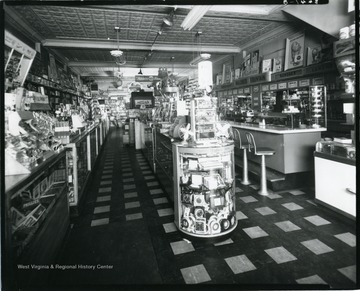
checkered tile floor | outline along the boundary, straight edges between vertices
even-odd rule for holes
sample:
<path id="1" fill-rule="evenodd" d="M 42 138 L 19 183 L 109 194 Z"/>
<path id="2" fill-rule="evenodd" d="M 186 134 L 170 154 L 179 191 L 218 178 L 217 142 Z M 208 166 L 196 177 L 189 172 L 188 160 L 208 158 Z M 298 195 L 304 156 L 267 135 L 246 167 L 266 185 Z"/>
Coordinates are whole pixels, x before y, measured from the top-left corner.
<path id="1" fill-rule="evenodd" d="M 113 129 L 105 146 L 97 172 L 91 182 L 84 209 L 80 217 L 75 221 L 58 261 L 62 265 L 78 264 L 103 265 L 112 265 L 110 270 L 97 270 L 95 277 L 93 271 L 83 270 L 76 270 L 53 272 L 51 282 L 57 286 L 93 284 L 99 285 L 142 284 L 223 284 L 263 286 L 295 286 L 306 289 L 307 284 L 321 284 L 320 288 L 351 289 L 356 288 L 356 229 L 354 223 L 314 203 L 314 189 L 298 189 L 275 193 L 267 197 L 259 196 L 256 190 L 260 186 L 256 184 L 245 186 L 236 180 L 236 201 L 238 225 L 229 237 L 221 241 L 214 242 L 185 239 L 174 223 L 174 211 L 173 206 L 154 175 L 141 152 L 129 147 L 123 147 L 121 141 L 121 131 Z"/>

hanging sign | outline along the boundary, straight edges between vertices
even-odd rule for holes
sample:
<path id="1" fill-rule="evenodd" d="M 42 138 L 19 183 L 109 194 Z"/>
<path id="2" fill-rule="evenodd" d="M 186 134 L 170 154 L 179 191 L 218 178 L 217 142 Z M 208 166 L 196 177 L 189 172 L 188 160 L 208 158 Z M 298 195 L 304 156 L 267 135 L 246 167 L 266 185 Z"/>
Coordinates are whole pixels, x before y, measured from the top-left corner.
<path id="1" fill-rule="evenodd" d="M 262 85 L 262 91 L 268 91 L 269 89 L 269 85 Z"/>
<path id="2" fill-rule="evenodd" d="M 238 94 L 243 94 L 244 93 L 244 89 L 240 88 L 242 89 L 238 89 Z"/>
<path id="3" fill-rule="evenodd" d="M 147 82 L 160 81 L 161 79 L 159 77 L 150 75 L 135 75 L 135 82 Z"/>
<path id="4" fill-rule="evenodd" d="M 32 48 L 21 41 L 14 36 L 12 34 L 5 30 L 4 36 L 5 44 L 6 45 L 10 47 L 29 58 L 32 59 L 35 57 L 36 51 Z"/>
<path id="5" fill-rule="evenodd" d="M 243 79 L 239 79 L 235 81 L 235 85 L 237 86 L 246 85 L 248 84 L 248 78 L 241 78 Z"/>
<path id="6" fill-rule="evenodd" d="M 277 90 L 278 87 L 277 84 L 270 84 L 270 90 Z"/>
<path id="7" fill-rule="evenodd" d="M 296 69 L 280 73 L 273 74 L 274 78 L 274 80 L 281 80 L 295 77 L 302 76 L 303 76 L 303 70 L 301 67 L 300 69 Z"/>
<path id="8" fill-rule="evenodd" d="M 304 80 L 299 80 L 299 86 L 301 87 L 305 87 L 310 85 L 310 79 L 306 79 Z"/>
<path id="9" fill-rule="evenodd" d="M 285 82 L 283 83 L 279 83 L 278 85 L 278 89 L 286 89 L 287 87 L 287 83 Z"/>
<path id="10" fill-rule="evenodd" d="M 324 80 L 323 77 L 318 77 L 320 78 L 314 78 L 312 81 L 313 85 L 322 85 L 324 84 Z"/>
<path id="11" fill-rule="evenodd" d="M 244 88 L 244 93 L 250 93 L 250 88 L 248 87 L 246 88 Z"/>
<path id="12" fill-rule="evenodd" d="M 309 66 L 305 68 L 305 74 L 311 74 L 322 73 L 336 70 L 336 66 L 334 62 L 326 62 L 322 63 Z"/>
<path id="13" fill-rule="evenodd" d="M 288 88 L 294 88 L 298 87 L 298 81 L 292 81 L 288 82 Z"/>

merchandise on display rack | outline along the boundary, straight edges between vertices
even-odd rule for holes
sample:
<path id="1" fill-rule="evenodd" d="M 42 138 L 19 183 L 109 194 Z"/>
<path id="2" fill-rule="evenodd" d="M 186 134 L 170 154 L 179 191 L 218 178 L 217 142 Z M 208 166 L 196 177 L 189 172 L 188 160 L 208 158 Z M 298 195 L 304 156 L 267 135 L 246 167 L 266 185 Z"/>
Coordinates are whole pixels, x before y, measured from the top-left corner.
<path id="1" fill-rule="evenodd" d="M 234 145 L 230 142 L 226 145 L 221 145 L 209 147 L 189 147 L 180 143 L 174 143 L 173 147 L 175 171 L 174 174 L 175 223 L 179 230 L 191 236 L 205 238 L 221 236 L 229 233 L 236 228 L 237 224 L 235 206 L 234 160 Z"/>

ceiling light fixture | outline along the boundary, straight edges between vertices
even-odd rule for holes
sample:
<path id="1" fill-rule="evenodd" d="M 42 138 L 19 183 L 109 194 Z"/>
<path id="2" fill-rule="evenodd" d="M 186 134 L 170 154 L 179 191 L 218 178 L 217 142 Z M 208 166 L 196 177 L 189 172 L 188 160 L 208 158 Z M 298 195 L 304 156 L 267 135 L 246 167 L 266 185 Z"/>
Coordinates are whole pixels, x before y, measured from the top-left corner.
<path id="1" fill-rule="evenodd" d="M 185 30 L 191 30 L 200 20 L 211 7 L 213 5 L 196 5 L 198 6 L 194 6 L 185 18 L 181 25 L 181 27 Z"/>
<path id="2" fill-rule="evenodd" d="M 163 22 L 168 26 L 172 26 L 173 25 L 173 21 L 174 15 L 176 8 L 175 9 L 171 11 L 169 15 L 163 18 Z"/>
<path id="3" fill-rule="evenodd" d="M 194 66 L 198 65 L 198 63 L 205 60 L 209 60 L 211 58 L 211 54 L 210 53 L 202 52 L 201 39 L 202 32 L 200 31 L 198 31 L 195 35 L 197 47 L 197 56 L 190 62 L 190 66 Z"/>
<path id="4" fill-rule="evenodd" d="M 124 54 L 124 52 L 120 50 L 119 45 L 119 35 L 120 27 L 115 27 L 114 30 L 116 31 L 117 37 L 117 49 L 115 50 L 110 51 L 110 53 L 115 59 L 116 64 L 119 65 L 124 65 L 126 62 Z"/>
<path id="5" fill-rule="evenodd" d="M 140 69 L 138 73 L 138 75 L 143 75 L 141 68 Z"/>

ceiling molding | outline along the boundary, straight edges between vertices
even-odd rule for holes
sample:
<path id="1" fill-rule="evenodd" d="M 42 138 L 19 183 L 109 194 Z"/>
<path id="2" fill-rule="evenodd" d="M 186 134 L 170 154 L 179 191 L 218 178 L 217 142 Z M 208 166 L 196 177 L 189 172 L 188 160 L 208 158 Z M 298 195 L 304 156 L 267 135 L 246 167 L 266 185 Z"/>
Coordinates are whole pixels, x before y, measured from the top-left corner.
<path id="1" fill-rule="evenodd" d="M 3 5 L 4 10 L 6 14 L 6 17 L 9 17 L 13 19 L 23 30 L 21 33 L 25 34 L 26 36 L 36 42 L 41 42 L 43 38 L 34 30 L 19 16 L 18 15 L 14 9 L 15 8 L 9 8 L 12 6 Z"/>
<path id="2" fill-rule="evenodd" d="M 281 38 L 283 35 L 288 33 L 289 32 L 294 30 L 295 29 L 291 26 L 287 25 L 283 25 L 268 33 L 260 37 L 256 38 L 249 42 L 245 44 L 244 44 L 240 47 L 241 51 L 245 50 L 245 51 L 252 47 L 257 46 L 259 46 L 259 44 L 267 42 L 276 38 Z"/>
<path id="3" fill-rule="evenodd" d="M 63 48 L 73 48 L 96 49 L 107 49 L 111 50 L 116 48 L 117 44 L 112 41 L 86 40 L 62 39 L 46 39 L 41 42 L 44 47 Z M 123 50 L 143 50 L 147 51 L 154 50 L 159 51 L 182 52 L 194 52 L 194 44 L 170 44 L 158 43 L 153 45 L 149 42 L 123 42 L 119 42 L 119 47 Z M 201 46 L 202 50 L 211 53 L 240 53 L 240 48 L 236 46 L 230 45 L 212 45 L 202 44 Z"/>
<path id="4" fill-rule="evenodd" d="M 77 62 L 71 61 L 67 63 L 67 65 L 72 68 L 81 67 L 106 67 L 104 68 L 112 67 L 116 68 L 120 66 L 118 66 L 115 62 L 83 62 L 79 61 Z M 140 67 L 145 68 L 152 68 L 167 67 L 182 68 L 187 69 L 194 68 L 189 65 L 191 64 L 181 63 L 180 63 L 158 62 L 152 62 L 151 64 L 147 64 L 145 63 Z M 138 68 L 139 68 L 139 64 L 132 64 L 126 63 L 125 65 L 119 67 L 127 67 Z"/>

